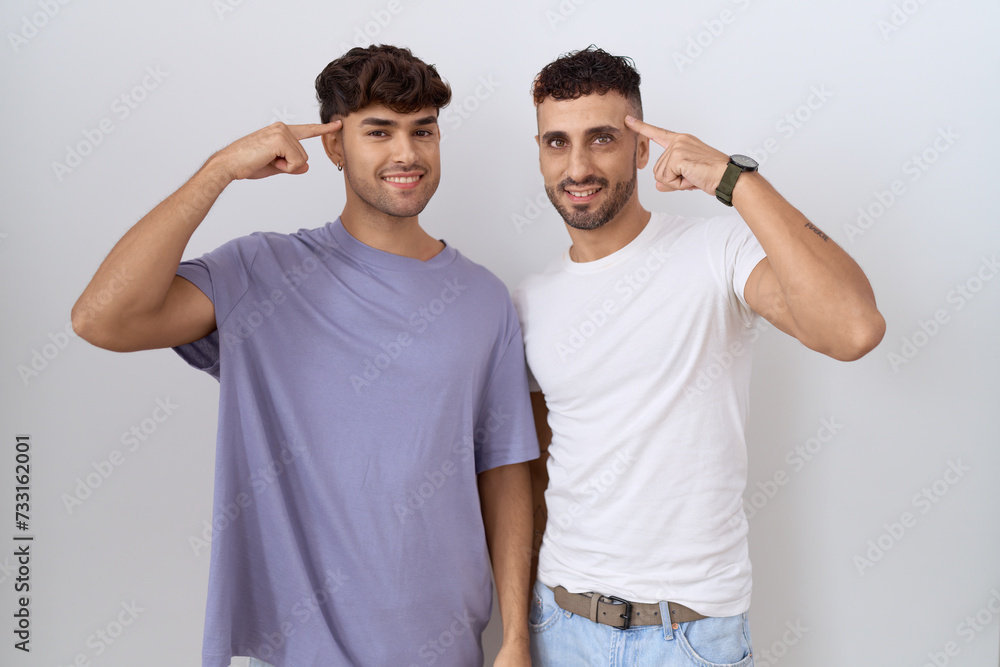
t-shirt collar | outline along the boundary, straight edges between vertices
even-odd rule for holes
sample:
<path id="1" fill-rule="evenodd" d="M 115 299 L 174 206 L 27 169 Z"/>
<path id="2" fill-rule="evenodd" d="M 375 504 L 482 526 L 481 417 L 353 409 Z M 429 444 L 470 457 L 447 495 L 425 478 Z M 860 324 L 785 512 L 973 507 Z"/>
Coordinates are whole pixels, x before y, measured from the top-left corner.
<path id="1" fill-rule="evenodd" d="M 332 244 L 339 247 L 350 256 L 364 263 L 386 269 L 398 271 L 417 271 L 437 269 L 446 266 L 455 259 L 457 251 L 445 242 L 445 248 L 435 256 L 425 261 L 383 251 L 365 244 L 354 237 L 345 229 L 339 216 L 335 221 L 328 223 L 325 228 L 330 236 Z"/>

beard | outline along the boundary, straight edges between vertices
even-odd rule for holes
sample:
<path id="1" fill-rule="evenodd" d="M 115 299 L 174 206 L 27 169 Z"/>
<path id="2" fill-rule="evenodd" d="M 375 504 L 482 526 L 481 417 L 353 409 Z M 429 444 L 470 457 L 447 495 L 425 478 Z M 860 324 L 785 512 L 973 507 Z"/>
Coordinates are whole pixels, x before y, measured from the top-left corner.
<path id="1" fill-rule="evenodd" d="M 589 212 L 587 204 L 573 205 L 572 210 L 561 204 L 561 193 L 569 186 L 583 187 L 593 185 L 606 190 L 611 183 L 606 179 L 592 176 L 579 183 L 567 178 L 554 187 L 545 186 L 547 196 L 567 225 L 579 230 L 592 230 L 600 228 L 618 215 L 635 191 L 637 180 L 637 147 L 633 155 L 632 175 L 629 181 L 618 181 L 602 206 L 595 211 Z"/>
<path id="2" fill-rule="evenodd" d="M 633 172 L 631 180 L 617 182 L 602 205 L 596 210 L 590 211 L 587 204 L 573 205 L 571 209 L 562 204 L 561 194 L 566 188 L 572 186 L 579 187 L 594 186 L 607 190 L 610 184 L 607 179 L 592 177 L 581 182 L 565 179 L 554 187 L 546 186 L 545 190 L 551 202 L 567 225 L 580 230 L 593 230 L 601 227 L 616 217 L 631 197 L 637 184 L 637 173 Z"/>
<path id="3" fill-rule="evenodd" d="M 351 162 L 345 154 L 344 167 L 344 174 L 349 186 L 360 199 L 370 207 L 390 217 L 408 218 L 416 216 L 422 212 L 437 189 L 440 176 L 434 171 L 433 180 L 421 183 L 420 194 L 415 192 L 395 197 L 381 186 L 381 177 L 409 171 L 421 171 L 424 175 L 421 180 L 428 178 L 429 171 L 416 164 L 399 169 L 378 173 L 373 180 L 358 176 L 350 168 Z"/>

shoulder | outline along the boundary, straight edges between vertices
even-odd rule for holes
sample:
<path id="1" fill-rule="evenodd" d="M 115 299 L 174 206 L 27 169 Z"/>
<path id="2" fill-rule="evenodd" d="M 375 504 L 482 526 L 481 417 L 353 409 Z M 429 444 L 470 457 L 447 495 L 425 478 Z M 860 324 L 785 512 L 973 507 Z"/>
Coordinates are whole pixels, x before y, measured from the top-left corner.
<path id="1" fill-rule="evenodd" d="M 727 254 L 747 244 L 756 242 L 752 232 L 743 219 L 734 213 L 705 217 L 677 216 L 654 213 L 654 218 L 650 224 L 656 223 L 659 227 L 651 242 L 655 243 L 666 240 L 675 252 L 682 253 L 693 252 L 700 256 L 703 250 L 712 256 L 719 254 Z"/>
<path id="2" fill-rule="evenodd" d="M 324 227 L 313 229 L 301 229 L 293 233 L 270 231 L 261 231 L 255 232 L 246 237 L 244 242 L 247 248 L 253 248 L 258 256 L 256 261 L 275 263 L 283 265 L 289 262 L 299 262 L 310 256 L 322 257 L 329 253 L 331 247 Z"/>
<path id="3" fill-rule="evenodd" d="M 554 286 L 562 276 L 567 275 L 563 268 L 563 255 L 561 254 L 552 260 L 540 271 L 529 274 L 523 278 L 513 292 L 513 300 L 515 305 L 546 290 L 546 288 Z"/>
<path id="4" fill-rule="evenodd" d="M 459 251 L 455 249 L 455 258 L 446 271 L 451 273 L 468 283 L 478 294 L 508 302 L 510 301 L 509 291 L 504 282 L 491 271 L 484 266 L 468 258 Z"/>
<path id="5" fill-rule="evenodd" d="M 654 225 L 658 228 L 656 232 L 658 236 L 673 234 L 679 234 L 696 233 L 714 237 L 727 237 L 744 229 L 748 229 L 742 218 L 733 213 L 705 217 L 672 215 L 660 212 L 654 212 L 649 224 Z"/>

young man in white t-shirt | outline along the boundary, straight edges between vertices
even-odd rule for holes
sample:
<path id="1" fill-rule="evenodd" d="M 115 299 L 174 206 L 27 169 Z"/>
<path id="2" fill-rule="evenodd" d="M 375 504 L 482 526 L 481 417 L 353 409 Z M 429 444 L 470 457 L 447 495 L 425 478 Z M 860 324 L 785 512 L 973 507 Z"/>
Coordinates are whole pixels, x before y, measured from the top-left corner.
<path id="1" fill-rule="evenodd" d="M 515 294 L 529 365 L 537 385 L 532 395 L 543 455 L 534 465 L 536 539 L 542 535 L 531 611 L 532 653 L 536 665 L 753 665 L 748 622 L 751 583 L 742 495 L 746 482 L 745 436 L 752 344 L 760 333 L 760 316 L 812 349 L 842 361 L 860 358 L 879 343 L 886 327 L 865 274 L 842 249 L 776 192 L 747 157 L 726 155 L 689 135 L 677 134 L 643 122 L 638 73 L 630 60 L 593 47 L 561 57 L 541 70 L 534 83 L 541 168 L 548 196 L 565 221 L 573 245 L 544 271 L 525 280 Z M 696 219 L 646 211 L 636 193 L 637 172 L 650 160 L 650 139 L 665 150 L 653 166 L 658 191 L 700 190 L 720 200 L 720 217 Z"/>

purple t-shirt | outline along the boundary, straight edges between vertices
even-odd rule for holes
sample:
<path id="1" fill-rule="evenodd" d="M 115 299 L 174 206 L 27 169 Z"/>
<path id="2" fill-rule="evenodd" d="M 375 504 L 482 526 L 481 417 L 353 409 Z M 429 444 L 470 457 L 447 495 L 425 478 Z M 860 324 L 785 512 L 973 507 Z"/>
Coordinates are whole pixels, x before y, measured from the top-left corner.
<path id="1" fill-rule="evenodd" d="M 360 243 L 337 222 L 293 234 L 257 233 L 231 241 L 196 260 L 183 262 L 176 273 L 199 287 L 214 303 L 218 330 L 206 338 L 174 349 L 188 362 L 221 380 L 209 589 L 203 655 L 204 667 L 226 667 L 237 654 L 256 657 L 282 667 L 353 665 L 481 665 L 481 635 L 491 611 L 491 575 L 475 474 L 491 468 L 537 458 L 538 448 L 531 414 L 519 322 L 503 283 L 449 246 L 428 262 L 391 254 Z"/>

